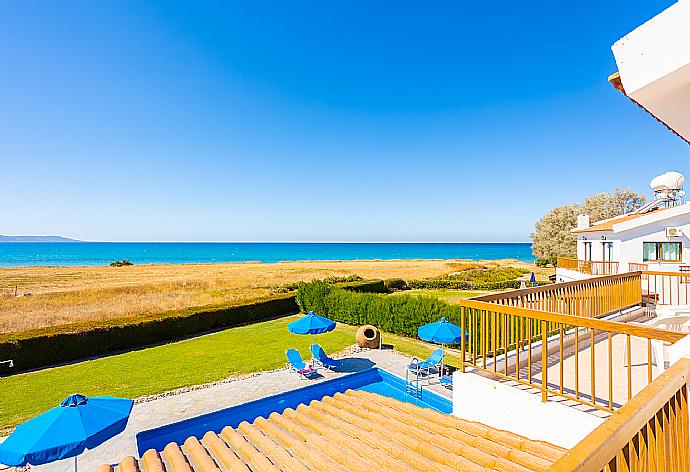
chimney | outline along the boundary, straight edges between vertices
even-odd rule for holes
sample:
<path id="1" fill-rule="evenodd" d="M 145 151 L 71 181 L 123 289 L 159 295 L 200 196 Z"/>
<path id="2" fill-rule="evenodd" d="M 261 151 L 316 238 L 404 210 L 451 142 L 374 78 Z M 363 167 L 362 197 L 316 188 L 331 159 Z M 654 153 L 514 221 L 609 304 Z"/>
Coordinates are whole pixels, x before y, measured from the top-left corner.
<path id="1" fill-rule="evenodd" d="M 577 229 L 585 229 L 590 227 L 590 219 L 589 215 L 581 214 L 577 216 Z"/>

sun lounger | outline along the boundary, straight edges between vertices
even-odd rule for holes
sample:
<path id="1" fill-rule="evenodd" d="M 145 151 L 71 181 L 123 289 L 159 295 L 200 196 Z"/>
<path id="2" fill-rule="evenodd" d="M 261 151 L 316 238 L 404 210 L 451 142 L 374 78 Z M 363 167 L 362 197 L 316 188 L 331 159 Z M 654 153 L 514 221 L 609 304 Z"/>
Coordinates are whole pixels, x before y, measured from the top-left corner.
<path id="1" fill-rule="evenodd" d="M 312 378 L 313 376 L 317 375 L 317 371 L 311 366 L 306 365 L 303 360 L 300 354 L 297 350 L 293 349 L 288 349 L 285 353 L 288 360 L 287 367 L 296 372 L 302 377 L 306 379 Z"/>
<path id="2" fill-rule="evenodd" d="M 431 354 L 427 360 L 419 362 L 412 362 L 407 368 L 414 373 L 424 375 L 428 375 L 431 373 L 432 369 L 436 369 L 436 366 L 441 363 L 444 355 L 444 351 L 442 349 L 438 349 L 431 353 Z"/>
<path id="3" fill-rule="evenodd" d="M 328 357 L 320 345 L 316 344 L 310 346 L 311 353 L 316 362 L 324 367 L 333 370 L 343 366 L 343 361 L 333 359 Z"/>
<path id="4" fill-rule="evenodd" d="M 452 376 L 447 375 L 449 376 L 444 376 L 440 378 L 440 384 L 444 387 L 452 390 L 453 387 Z"/>

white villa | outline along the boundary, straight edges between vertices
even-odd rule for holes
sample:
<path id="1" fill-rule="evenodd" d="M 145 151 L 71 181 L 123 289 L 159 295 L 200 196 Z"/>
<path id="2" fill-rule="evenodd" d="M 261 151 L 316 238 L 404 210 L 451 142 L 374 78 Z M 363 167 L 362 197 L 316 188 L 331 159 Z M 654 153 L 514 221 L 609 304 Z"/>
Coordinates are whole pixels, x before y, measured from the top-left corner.
<path id="1" fill-rule="evenodd" d="M 684 177 L 676 172 L 669 172 L 654 179 L 652 185 L 656 198 L 650 203 L 631 213 L 590 224 L 589 216 L 583 215 L 578 216 L 578 226 L 572 231 L 577 237 L 577 259 L 559 258 L 556 281 L 563 282 L 582 279 L 594 275 L 608 275 L 643 270 L 674 272 L 690 270 L 690 203 L 682 203 Z"/>
<path id="2" fill-rule="evenodd" d="M 574 232 L 577 236 L 577 259 L 559 259 L 556 279 L 560 282 L 578 280 L 595 275 L 608 275 L 639 270 L 649 270 L 663 272 L 682 272 L 690 268 L 690 204 L 683 203 L 683 176 L 676 172 L 668 172 L 652 180 L 651 185 L 655 195 L 654 201 L 635 212 L 607 220 L 590 223 L 587 215 L 582 215 Z M 690 145 L 690 0 L 681 0 L 616 42 L 612 47 L 619 71 L 608 78 L 613 86 L 681 139 Z"/>

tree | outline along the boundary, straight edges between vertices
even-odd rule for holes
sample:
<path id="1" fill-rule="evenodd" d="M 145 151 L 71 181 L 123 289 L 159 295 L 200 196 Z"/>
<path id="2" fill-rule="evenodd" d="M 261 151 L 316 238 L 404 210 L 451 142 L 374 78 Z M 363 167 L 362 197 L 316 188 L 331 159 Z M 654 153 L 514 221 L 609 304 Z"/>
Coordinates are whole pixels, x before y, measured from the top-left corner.
<path id="1" fill-rule="evenodd" d="M 574 257 L 576 254 L 576 238 L 571 232 L 575 225 L 578 213 L 578 206 L 574 204 L 569 204 L 554 208 L 550 211 L 535 224 L 535 232 L 531 234 L 532 244 L 532 251 L 540 263 L 547 262 L 555 265 L 557 257 Z"/>
<path id="2" fill-rule="evenodd" d="M 603 192 L 590 196 L 581 204 L 568 204 L 555 208 L 549 212 L 535 224 L 535 231 L 531 235 L 533 252 L 540 264 L 549 263 L 555 265 L 558 257 L 576 257 L 576 237 L 570 232 L 576 225 L 578 214 L 586 214 L 590 216 L 590 221 L 595 222 L 628 213 L 642 206 L 645 201 L 645 196 L 628 189 L 617 188 L 613 194 Z"/>
<path id="3" fill-rule="evenodd" d="M 590 221 L 595 222 L 632 212 L 643 205 L 645 201 L 645 196 L 628 189 L 617 188 L 613 194 L 604 192 L 593 195 L 587 198 L 580 207 L 580 214 L 586 214 L 590 216 Z"/>

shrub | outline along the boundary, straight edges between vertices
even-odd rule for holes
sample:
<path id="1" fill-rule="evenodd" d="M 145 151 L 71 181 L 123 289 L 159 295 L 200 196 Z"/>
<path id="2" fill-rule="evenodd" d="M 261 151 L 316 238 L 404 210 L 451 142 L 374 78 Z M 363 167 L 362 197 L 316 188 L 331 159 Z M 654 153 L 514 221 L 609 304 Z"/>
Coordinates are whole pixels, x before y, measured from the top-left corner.
<path id="1" fill-rule="evenodd" d="M 117 267 L 130 266 L 135 265 L 128 260 L 118 260 L 116 261 L 111 263 L 110 266 L 111 267 Z"/>
<path id="2" fill-rule="evenodd" d="M 384 281 L 379 279 L 374 279 L 372 280 L 364 280 L 360 282 L 356 282 L 336 284 L 333 286 L 340 288 L 353 292 L 382 293 L 386 293 L 387 292 Z"/>
<path id="3" fill-rule="evenodd" d="M 296 296 L 296 301 L 302 313 L 306 313 L 312 311 L 322 316 L 328 316 L 328 308 L 325 303 L 326 296 L 331 292 L 331 285 L 321 280 L 315 280 L 309 283 L 300 283 Z"/>
<path id="4" fill-rule="evenodd" d="M 414 280 L 408 281 L 409 287 L 419 289 L 442 289 L 465 290 L 500 290 L 515 289 L 521 287 L 521 280 L 515 280 L 530 271 L 524 269 L 507 267 L 501 268 L 471 269 L 456 273 L 428 279 Z"/>
<path id="5" fill-rule="evenodd" d="M 333 276 L 322 279 L 320 279 L 324 282 L 331 284 L 353 284 L 357 282 L 364 281 L 364 279 L 357 275 L 351 275 L 342 277 Z M 292 283 L 285 284 L 272 291 L 275 293 L 286 293 L 298 290 L 301 284 L 305 282 L 294 282 Z"/>
<path id="6" fill-rule="evenodd" d="M 392 278 L 384 281 L 384 286 L 387 292 L 392 292 L 404 290 L 408 290 L 409 289 L 408 285 L 406 281 L 400 278 Z"/>

